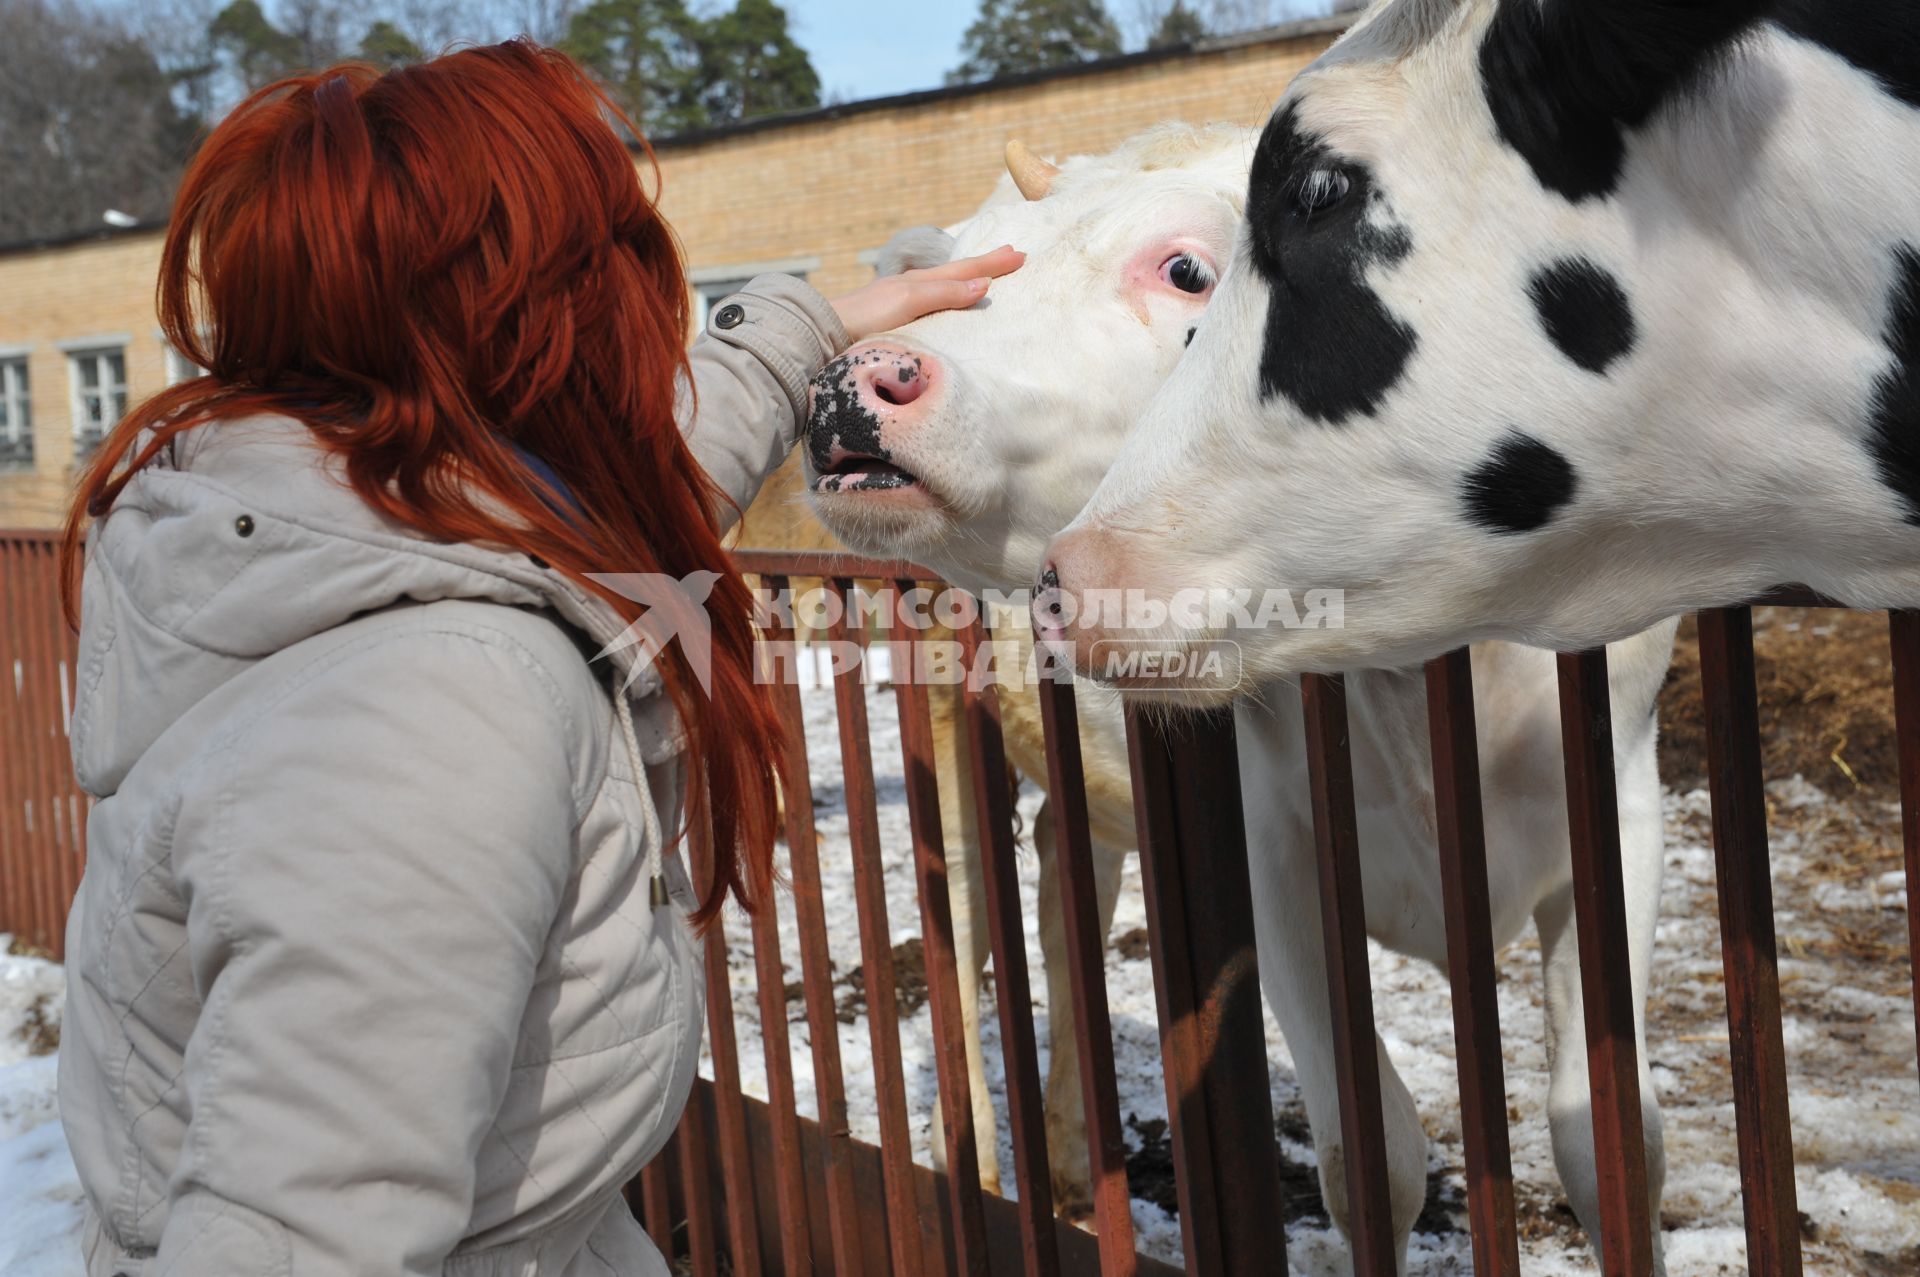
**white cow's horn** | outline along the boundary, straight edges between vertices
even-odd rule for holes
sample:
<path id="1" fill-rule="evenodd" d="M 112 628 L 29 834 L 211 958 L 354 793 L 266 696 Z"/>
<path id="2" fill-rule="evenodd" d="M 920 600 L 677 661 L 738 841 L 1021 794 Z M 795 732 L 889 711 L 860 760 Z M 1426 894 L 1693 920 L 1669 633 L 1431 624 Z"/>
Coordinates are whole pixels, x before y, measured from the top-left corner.
<path id="1" fill-rule="evenodd" d="M 1031 149 L 1018 139 L 1007 142 L 1005 157 L 1008 170 L 1016 186 L 1027 200 L 1039 200 L 1046 196 L 1059 172 L 1058 167 L 1034 154 Z"/>

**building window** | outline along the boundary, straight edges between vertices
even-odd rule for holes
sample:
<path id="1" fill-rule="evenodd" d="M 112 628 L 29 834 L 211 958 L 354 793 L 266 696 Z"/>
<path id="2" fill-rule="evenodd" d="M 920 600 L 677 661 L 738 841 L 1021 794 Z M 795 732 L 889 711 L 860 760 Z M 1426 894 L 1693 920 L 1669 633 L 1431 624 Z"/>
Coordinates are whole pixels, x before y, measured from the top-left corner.
<path id="1" fill-rule="evenodd" d="M 24 357 L 0 359 L 0 465 L 27 464 L 33 460 L 33 442 L 30 389 L 28 363 Z"/>
<path id="2" fill-rule="evenodd" d="M 166 383 L 170 387 L 204 375 L 204 370 L 194 363 L 185 355 L 169 345 L 164 346 Z"/>
<path id="3" fill-rule="evenodd" d="M 126 412 L 127 392 L 124 348 L 114 347 L 74 351 L 70 353 L 74 395 L 74 430 L 77 456 L 85 456 L 97 446 Z"/>
<path id="4" fill-rule="evenodd" d="M 726 297 L 741 290 L 750 282 L 750 278 L 732 278 L 703 282 L 697 282 L 693 285 L 695 293 L 694 327 L 697 332 L 704 331 L 710 311 Z"/>

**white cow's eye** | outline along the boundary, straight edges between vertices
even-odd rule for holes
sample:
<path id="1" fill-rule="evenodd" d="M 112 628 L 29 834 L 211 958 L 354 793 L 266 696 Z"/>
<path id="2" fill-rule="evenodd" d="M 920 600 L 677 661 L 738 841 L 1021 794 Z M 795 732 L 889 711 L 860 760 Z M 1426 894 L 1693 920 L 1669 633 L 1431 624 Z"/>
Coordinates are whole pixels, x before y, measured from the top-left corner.
<path id="1" fill-rule="evenodd" d="M 1298 209 L 1306 213 L 1324 212 L 1338 205 L 1350 191 L 1350 181 L 1346 174 L 1338 169 L 1317 169 L 1307 174 L 1296 189 L 1295 202 Z"/>
<path id="2" fill-rule="evenodd" d="M 1162 267 L 1163 276 L 1177 289 L 1190 294 L 1201 294 L 1211 288 L 1215 281 L 1209 266 L 1191 254 L 1180 254 L 1168 260 Z"/>

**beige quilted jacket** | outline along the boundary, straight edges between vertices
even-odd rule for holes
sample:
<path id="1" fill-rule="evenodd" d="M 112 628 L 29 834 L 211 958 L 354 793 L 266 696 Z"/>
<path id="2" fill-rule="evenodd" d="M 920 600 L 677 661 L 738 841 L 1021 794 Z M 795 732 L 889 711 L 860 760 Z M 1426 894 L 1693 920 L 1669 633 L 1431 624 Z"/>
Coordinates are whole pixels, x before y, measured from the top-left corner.
<path id="1" fill-rule="evenodd" d="M 676 853 L 664 860 L 671 905 L 649 906 L 647 854 L 680 811 L 682 776 L 674 719 L 650 678 L 633 688 L 631 751 L 610 688 L 623 672 L 588 658 L 623 628 L 612 609 L 520 554 L 428 542 L 369 511 L 294 421 L 257 419 L 195 428 L 132 484 L 90 540 L 72 740 L 77 775 L 98 801 L 89 824 L 90 858 L 68 930 L 69 998 L 60 1070 L 61 1115 L 91 1208 L 85 1244 L 89 1277 L 665 1274 L 666 1266 L 627 1212 L 618 1190 L 665 1142 L 691 1089 L 702 1017 L 702 983 L 685 914 L 694 896 Z M 694 355 L 701 414 L 690 435 L 701 461 L 742 507 L 787 450 L 803 417 L 807 378 L 845 343 L 833 311 L 804 283 L 768 276 L 728 301 Z"/>

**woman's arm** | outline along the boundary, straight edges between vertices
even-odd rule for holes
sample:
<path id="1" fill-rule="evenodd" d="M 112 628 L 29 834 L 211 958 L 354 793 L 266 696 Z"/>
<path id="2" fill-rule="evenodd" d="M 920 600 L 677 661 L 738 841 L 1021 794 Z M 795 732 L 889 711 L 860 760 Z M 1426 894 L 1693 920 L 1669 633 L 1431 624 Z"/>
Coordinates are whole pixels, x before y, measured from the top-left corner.
<path id="1" fill-rule="evenodd" d="M 185 797 L 172 853 L 188 904 L 188 958 L 204 1009 L 188 1043 L 182 1079 L 191 1110 L 154 1272 L 212 1277 L 271 1274 L 437 1276 L 471 1218 L 477 1154 L 503 1100 L 534 976 L 571 872 L 584 730 L 570 722 L 554 682 L 524 644 L 485 624 L 429 622 L 430 613 L 320 657 L 277 702 L 206 763 L 207 781 Z"/>
<path id="2" fill-rule="evenodd" d="M 808 385 L 814 375 L 848 345 L 935 311 L 970 307 L 986 295 L 991 280 L 1018 268 L 1025 256 L 1008 247 L 985 255 L 883 278 L 831 302 L 801 280 L 783 275 L 762 275 L 711 308 L 705 330 L 689 352 L 697 410 L 681 405 L 681 421 L 697 460 L 742 512 L 767 476 L 780 465 L 798 437 L 808 412 Z"/>

